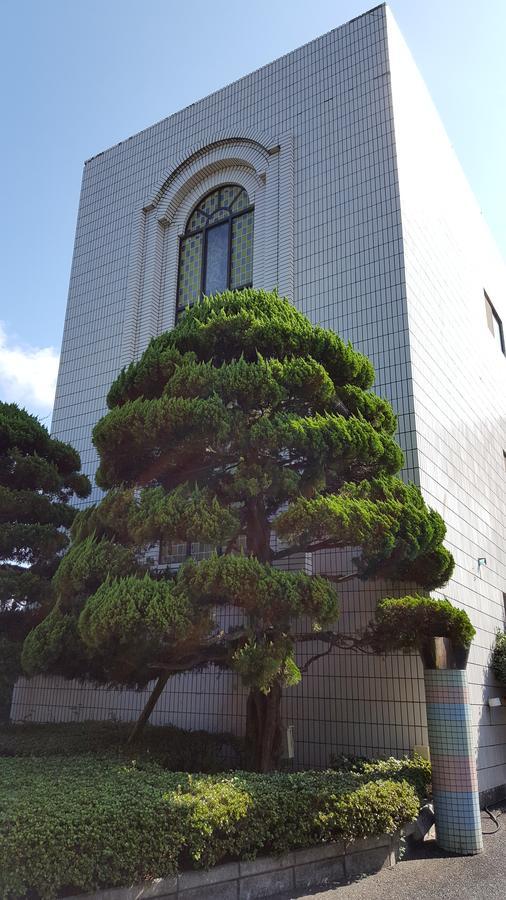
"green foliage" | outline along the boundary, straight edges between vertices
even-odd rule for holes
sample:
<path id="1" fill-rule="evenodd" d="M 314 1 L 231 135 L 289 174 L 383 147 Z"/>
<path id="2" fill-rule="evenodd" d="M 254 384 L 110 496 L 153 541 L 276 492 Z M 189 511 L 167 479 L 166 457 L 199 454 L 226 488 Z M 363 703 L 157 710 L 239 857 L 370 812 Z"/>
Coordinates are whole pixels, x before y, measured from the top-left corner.
<path id="1" fill-rule="evenodd" d="M 498 633 L 496 636 L 496 641 L 492 655 L 491 666 L 493 672 L 496 678 L 502 686 L 506 686 L 506 633 Z"/>
<path id="2" fill-rule="evenodd" d="M 96 474 L 97 484 L 105 490 L 123 483 L 130 485 L 137 482 L 148 483 L 180 468 L 186 457 L 209 454 L 209 436 L 213 434 L 214 442 L 226 442 L 230 439 L 233 426 L 233 416 L 218 398 L 212 397 L 206 400 L 165 396 L 150 400 L 139 398 L 121 407 L 116 407 L 98 422 L 93 431 L 93 441 L 100 455 L 101 462 Z"/>
<path id="3" fill-rule="evenodd" d="M 450 601 L 421 596 L 410 596 L 401 598 L 386 598 L 377 603 L 376 620 L 369 633 L 369 643 L 378 652 L 398 650 L 409 651 L 413 649 L 420 649 L 427 638 L 437 636 L 448 637 L 456 647 L 469 647 L 476 632 L 466 612 L 452 605 Z"/>
<path id="4" fill-rule="evenodd" d="M 359 773 L 369 781 L 377 780 L 406 781 L 413 786 L 420 800 L 423 800 L 429 796 L 431 785 L 431 763 L 416 753 L 413 757 L 404 757 L 400 759 L 392 757 L 387 759 L 373 760 L 357 757 L 345 757 L 338 755 L 331 757 L 331 766 L 337 770 L 343 772 Z"/>
<path id="5" fill-rule="evenodd" d="M 90 491 L 89 480 L 79 474 L 80 463 L 79 454 L 69 445 L 51 438 L 46 428 L 36 418 L 14 404 L 0 403 L 0 483 L 2 487 L 21 491 L 32 490 L 56 495 L 60 502 L 66 502 L 74 493 L 81 497 L 87 497 Z M 23 503 L 27 506 L 28 499 L 23 492 Z M 32 502 L 42 502 L 39 497 Z"/>
<path id="6" fill-rule="evenodd" d="M 166 876 L 183 866 L 206 867 L 228 859 L 251 859 L 262 853 L 278 853 L 331 840 L 353 840 L 386 832 L 392 833 L 416 816 L 419 806 L 415 791 L 407 781 L 369 780 L 362 773 L 312 772 L 264 776 L 238 772 L 224 775 L 189 775 L 167 772 L 152 763 L 126 764 L 106 758 L 82 758 L 1 759 L 0 771 L 10 788 L 0 796 L 0 896 L 14 898 L 33 890 L 43 898 L 54 897 L 58 891 L 77 892 L 136 883 L 144 879 Z"/>
<path id="7" fill-rule="evenodd" d="M 157 726 L 148 725 L 132 743 L 127 743 L 132 727 L 131 723 L 107 721 L 85 721 L 77 723 L 0 725 L 0 757 L 34 757 L 90 755 L 115 759 L 130 763 L 135 760 L 139 762 L 155 762 L 167 770 L 188 772 L 209 773 L 227 770 L 241 761 L 243 753 L 242 740 L 228 733 L 212 733 L 204 731 L 186 731 L 171 725 Z"/>
<path id="8" fill-rule="evenodd" d="M 75 517 L 71 527 L 71 536 L 74 543 L 82 542 L 86 537 L 106 538 L 111 541 L 127 545 L 131 544 L 131 538 L 129 528 L 129 520 L 134 502 L 134 491 L 118 488 L 108 492 L 99 504 L 91 505 L 79 511 Z"/>
<path id="9" fill-rule="evenodd" d="M 293 686 L 301 681 L 301 673 L 293 657 L 293 644 L 285 638 L 272 642 L 258 644 L 253 641 L 248 642 L 234 653 L 232 660 L 233 667 L 241 676 L 243 683 L 249 687 L 256 687 L 263 693 L 268 694 L 277 679 L 285 686 Z"/>
<path id="10" fill-rule="evenodd" d="M 24 673 L 29 676 L 49 672 L 71 678 L 89 678 L 101 682 L 121 681 L 124 674 L 113 654 L 111 667 L 109 661 L 110 640 L 102 652 L 92 652 L 83 640 L 78 627 L 78 618 L 87 599 L 110 583 L 110 579 L 132 572 L 139 572 L 139 567 L 131 550 L 104 539 L 97 540 L 93 535 L 86 538 L 80 543 L 75 543 L 61 561 L 53 579 L 53 587 L 58 598 L 44 619 L 35 625 L 25 638 L 21 659 Z M 152 673 L 143 672 L 144 683 L 153 677 Z M 126 669 L 130 672 L 134 663 L 133 659 Z M 138 643 L 139 654 L 142 645 Z"/>
<path id="11" fill-rule="evenodd" d="M 305 614 L 311 616 L 316 624 L 321 625 L 336 619 L 338 614 L 338 594 L 324 577 L 308 576 L 301 572 L 286 572 L 261 562 L 254 557 L 241 554 L 224 556 L 213 555 L 209 558 L 197 563 L 190 559 L 180 569 L 177 580 L 178 589 L 188 595 L 195 604 L 213 606 L 226 604 L 242 608 L 257 621 L 262 621 L 265 627 L 288 626 L 291 618 Z"/>
<path id="12" fill-rule="evenodd" d="M 392 435 L 396 432 L 397 424 L 397 418 L 389 402 L 370 391 L 365 391 L 353 384 L 343 385 L 336 389 L 336 397 L 347 413 L 360 416 L 376 428 Z"/>
<path id="13" fill-rule="evenodd" d="M 355 543 L 361 547 L 362 555 L 359 564 L 359 573 L 364 579 L 379 575 L 395 580 L 412 581 L 431 590 L 446 582 L 451 576 L 454 564 L 452 556 L 442 545 L 446 530 L 442 516 L 426 506 L 418 488 L 412 484 L 406 484 L 396 477 L 384 475 L 375 479 L 345 484 L 339 494 L 317 495 L 312 499 L 299 498 L 278 516 L 274 524 L 277 536 L 292 543 L 306 545 L 310 540 L 324 547 L 346 547 Z"/>
<path id="14" fill-rule="evenodd" d="M 108 681 L 145 683 L 153 678 L 153 666 L 163 658 L 164 649 L 178 640 L 182 642 L 190 636 L 193 626 L 192 611 L 184 594 L 175 590 L 172 582 L 155 580 L 146 573 L 143 578 L 131 576 L 105 580 L 93 596 L 89 597 L 80 615 L 78 624 L 80 636 L 91 653 L 97 651 L 102 659 Z"/>
<path id="15" fill-rule="evenodd" d="M 168 494 L 160 487 L 147 487 L 134 493 L 132 489 L 119 488 L 110 490 L 100 504 L 88 507 L 77 514 L 71 529 L 73 541 L 79 543 L 90 537 L 102 538 L 138 549 L 157 541 L 183 541 L 192 540 L 219 545 L 237 536 L 239 529 L 238 517 L 229 508 L 220 504 L 216 496 L 196 486 L 186 483 L 180 485 Z"/>
<path id="16" fill-rule="evenodd" d="M 442 517 L 427 507 L 418 488 L 396 478 L 404 457 L 394 438 L 396 418 L 389 403 L 371 392 L 374 374 L 370 361 L 330 330 L 314 325 L 286 299 L 260 290 L 250 289 L 207 297 L 186 311 L 173 330 L 153 339 L 140 359 L 127 367 L 114 382 L 108 396 L 109 411 L 96 425 L 92 437 L 101 459 L 96 482 L 109 492 L 101 503 L 79 514 L 73 527 L 74 555 L 61 566 L 54 583 L 61 611 L 78 615 L 88 675 L 93 665 L 97 679 L 135 684 L 212 664 L 239 671 L 245 684 L 264 695 L 246 706 L 250 742 L 271 741 L 271 750 L 255 754 L 256 763 L 266 769 L 280 749 L 280 686 L 297 683 L 302 675 L 295 662 L 297 642 L 312 642 L 315 634 L 335 648 L 342 638 L 332 628 L 338 615 L 339 597 L 327 578 L 282 570 L 285 558 L 337 547 L 352 551 L 354 572 L 335 573 L 336 581 L 352 577 L 406 580 L 427 589 L 443 585 L 452 573 L 453 559 L 443 545 L 445 529 Z M 206 543 L 210 557 L 184 564 L 177 574 L 155 572 L 143 580 L 115 567 L 112 551 L 101 540 L 129 549 L 141 559 L 152 543 Z M 219 610 L 230 605 L 236 608 L 233 628 L 223 629 Z M 47 637 L 57 638 L 63 624 L 57 619 Z M 96 585 L 110 561 L 110 578 Z M 49 654 L 54 670 L 63 671 L 60 661 Z M 262 727 L 268 715 L 273 727 Z"/>
<path id="17" fill-rule="evenodd" d="M 304 358 L 309 356 L 325 368 L 336 385 L 353 384 L 363 389 L 369 388 L 373 381 L 373 369 L 370 361 L 329 330 L 314 326 L 286 300 L 273 293 L 252 289 L 225 293 L 203 300 L 185 313 L 175 329 L 154 339 L 139 362 L 131 364 L 119 377 L 110 389 L 107 402 L 110 408 L 127 402 L 141 395 L 147 397 L 160 396 L 167 382 L 185 357 L 203 362 L 210 361 L 215 365 L 237 361 L 242 357 L 249 362 L 256 362 L 259 354 L 266 359 Z"/>
<path id="18" fill-rule="evenodd" d="M 12 490 L 0 485 L 0 524 L 11 522 L 28 524 L 53 525 L 64 527 L 70 526 L 74 517 L 74 510 L 66 504 L 53 502 L 43 494 L 35 493 L 31 490 Z"/>
<path id="19" fill-rule="evenodd" d="M 165 541 L 199 541 L 216 546 L 226 543 L 238 535 L 240 528 L 239 519 L 232 511 L 220 504 L 216 497 L 199 488 L 189 489 L 188 485 L 181 485 L 173 490 L 170 494 L 166 494 L 162 487 L 148 488 L 141 492 L 138 503 L 131 508 L 129 522 L 130 532 L 138 544 L 153 542 L 161 539 Z"/>
<path id="20" fill-rule="evenodd" d="M 74 543 L 60 563 L 53 579 L 53 586 L 62 602 L 69 607 L 75 606 L 79 598 L 85 598 L 96 591 L 106 578 L 114 578 L 136 572 L 139 567 L 132 552 L 128 549 L 103 538 L 97 540 L 93 534 L 78 543 Z"/>
<path id="21" fill-rule="evenodd" d="M 377 473 L 394 473 L 403 465 L 403 453 L 390 435 L 376 431 L 374 427 L 364 420 L 357 418 L 350 418 L 330 412 L 315 412 L 310 417 L 286 413 L 280 414 L 269 419 L 264 418 L 251 426 L 251 441 L 254 447 L 275 451 L 281 444 L 291 456 L 311 459 L 327 467 L 329 476 L 341 468 L 343 459 L 353 459 L 353 464 L 357 468 L 374 466 Z"/>
<path id="22" fill-rule="evenodd" d="M 86 656 L 77 629 L 77 620 L 75 614 L 61 611 L 60 605 L 56 605 L 35 629 L 30 631 L 25 639 L 22 650 L 21 661 L 23 670 L 26 675 L 31 676 L 48 671 L 65 674 L 69 677 L 85 677 L 88 669 L 86 662 Z"/>
<path id="23" fill-rule="evenodd" d="M 78 622 L 81 634 L 91 646 L 110 640 L 128 643 L 133 640 L 142 640 L 143 631 L 149 631 L 151 639 L 168 635 L 171 631 L 184 633 L 190 624 L 188 607 L 183 594 L 175 592 L 172 583 L 156 581 L 146 573 L 142 579 L 131 576 L 123 578 L 107 579 L 87 602 Z"/>
<path id="24" fill-rule="evenodd" d="M 21 564 L 28 564 L 34 567 L 41 567 L 46 559 L 54 561 L 67 544 L 67 536 L 51 525 L 27 524 L 15 522 L 3 524 L 0 528 L 0 559 L 15 560 Z"/>
<path id="25" fill-rule="evenodd" d="M 12 641 L 0 635 L 0 722 L 4 721 L 9 719 L 12 693 L 14 685 L 21 671 L 21 664 L 20 660 L 21 652 L 21 643 Z"/>
<path id="26" fill-rule="evenodd" d="M 7 634 L 13 641 L 21 641 L 31 626 L 39 620 L 42 604 L 48 604 L 52 597 L 52 587 L 47 578 L 40 574 L 36 574 L 33 570 L 14 564 L 4 563 L 0 568 L 0 624 L 0 632 Z"/>
<path id="27" fill-rule="evenodd" d="M 79 456 L 71 446 L 51 438 L 47 430 L 38 420 L 16 405 L 0 402 L 0 626 L 3 634 L 14 641 L 21 641 L 52 600 L 52 588 L 49 580 L 68 541 L 65 530 L 71 525 L 76 511 L 68 504 L 73 496 L 86 497 L 91 489 L 88 479 L 79 474 L 80 462 Z"/>

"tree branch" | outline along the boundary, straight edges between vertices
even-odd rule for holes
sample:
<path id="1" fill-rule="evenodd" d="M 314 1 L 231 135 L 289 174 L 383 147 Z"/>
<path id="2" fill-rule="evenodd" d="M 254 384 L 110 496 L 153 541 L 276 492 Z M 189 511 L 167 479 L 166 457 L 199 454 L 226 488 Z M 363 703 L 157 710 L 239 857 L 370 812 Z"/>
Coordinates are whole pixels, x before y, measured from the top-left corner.
<path id="1" fill-rule="evenodd" d="M 352 580 L 358 577 L 358 572 L 353 572 L 349 573 L 340 575 L 329 574 L 321 572 L 320 575 L 330 581 L 338 583 L 344 583 Z"/>
<path id="2" fill-rule="evenodd" d="M 272 555 L 272 559 L 282 559 L 293 554 L 304 552 L 315 552 L 322 549 L 339 549 L 339 544 L 323 541 L 314 544 L 294 545 L 288 548 L 278 551 Z"/>
<path id="3" fill-rule="evenodd" d="M 364 653 L 372 652 L 365 642 L 363 636 L 351 635 L 330 631 L 322 631 L 318 632 L 312 631 L 311 632 L 297 633 L 293 635 L 294 642 L 317 642 L 328 643 L 330 646 L 329 650 L 322 654 L 315 655 L 315 659 L 326 653 L 335 648 L 351 650 Z"/>
<path id="4" fill-rule="evenodd" d="M 213 663 L 220 664 L 228 661 L 231 646 L 245 640 L 250 634 L 249 629 L 238 629 L 231 632 L 225 632 L 221 631 L 209 638 L 199 646 L 169 663 L 159 662 L 148 667 L 160 672 L 164 672 L 172 675 Z"/>
<path id="5" fill-rule="evenodd" d="M 306 673 L 312 664 L 319 659 L 329 655 L 334 649 L 334 647 L 331 643 L 328 648 L 320 653 L 316 654 L 309 658 L 306 662 L 300 669 L 302 674 Z"/>

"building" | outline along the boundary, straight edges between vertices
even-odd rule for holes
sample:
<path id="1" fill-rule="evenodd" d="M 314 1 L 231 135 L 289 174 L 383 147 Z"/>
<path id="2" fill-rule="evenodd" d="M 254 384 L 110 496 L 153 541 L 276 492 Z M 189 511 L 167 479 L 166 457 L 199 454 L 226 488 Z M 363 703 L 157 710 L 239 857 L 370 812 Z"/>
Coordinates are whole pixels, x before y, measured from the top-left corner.
<path id="1" fill-rule="evenodd" d="M 398 436 L 406 457 L 405 476 L 420 485 L 429 504 L 442 513 L 448 525 L 448 544 L 456 559 L 455 576 L 444 593 L 467 610 L 477 630 L 469 670 L 481 791 L 506 784 L 506 710 L 488 707 L 488 697 L 498 694 L 487 665 L 496 630 L 504 625 L 506 597 L 506 357 L 502 322 L 506 322 L 506 273 L 426 89 L 388 8 L 383 4 L 89 160 L 85 164 L 53 425 L 54 434 L 76 445 L 90 476 L 97 464 L 90 438 L 92 427 L 105 410 L 106 390 L 122 366 L 140 355 L 152 336 L 172 327 L 178 309 L 205 287 L 209 292 L 227 284 L 277 288 L 314 320 L 337 331 L 374 360 L 377 391 L 391 401 L 400 419 Z M 422 671 L 416 657 L 361 658 L 341 653 L 323 659 L 299 687 L 286 693 L 285 724 L 294 726 L 296 764 L 325 766 L 331 752 L 378 754 L 408 752 L 427 743 Z M 236 729 L 244 712 L 242 689 L 234 677 L 210 673 L 172 679 L 152 720 L 213 729 Z M 143 702 L 142 693 L 91 690 L 48 678 L 17 685 L 13 718 L 133 717 Z M 353 628 L 368 618 L 375 602 L 375 591 L 353 582 L 343 599 L 343 623 Z M 220 188 L 221 227 L 211 218 Z M 329 572 L 333 560 L 322 555 L 313 564 Z"/>

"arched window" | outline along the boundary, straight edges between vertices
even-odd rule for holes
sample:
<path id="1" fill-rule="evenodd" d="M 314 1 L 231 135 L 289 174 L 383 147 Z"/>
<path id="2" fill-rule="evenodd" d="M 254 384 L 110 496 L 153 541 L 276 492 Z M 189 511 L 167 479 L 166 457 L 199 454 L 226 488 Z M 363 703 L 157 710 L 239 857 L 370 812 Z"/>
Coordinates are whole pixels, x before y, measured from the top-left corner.
<path id="1" fill-rule="evenodd" d="M 252 286 L 253 268 L 253 239 L 254 211 L 246 191 L 238 185 L 226 185 L 215 190 L 202 199 L 189 217 L 180 246 L 176 317 L 202 295 L 210 295 L 228 289 L 239 289 Z"/>

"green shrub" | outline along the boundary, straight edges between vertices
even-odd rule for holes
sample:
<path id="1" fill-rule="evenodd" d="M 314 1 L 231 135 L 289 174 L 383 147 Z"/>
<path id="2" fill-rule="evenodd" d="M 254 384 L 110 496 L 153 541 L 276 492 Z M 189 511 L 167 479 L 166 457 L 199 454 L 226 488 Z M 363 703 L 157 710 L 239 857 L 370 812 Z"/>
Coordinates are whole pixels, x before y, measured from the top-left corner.
<path id="1" fill-rule="evenodd" d="M 401 598 L 385 598 L 378 603 L 375 623 L 370 626 L 368 637 L 370 645 L 378 652 L 419 649 L 428 638 L 436 636 L 448 637 L 455 646 L 468 648 L 476 632 L 466 612 L 452 605 L 450 601 L 445 599 L 441 600 L 422 596 L 408 596 Z"/>
<path id="2" fill-rule="evenodd" d="M 239 772 L 219 775 L 196 775 L 166 772 L 153 762 L 126 763 L 110 758 L 79 757 L 15 758 L 0 760 L 0 777 L 5 786 L 0 795 L 0 897 L 16 898 L 31 892 L 48 899 L 58 892 L 70 893 L 135 883 L 144 879 L 166 876 L 180 868 L 210 866 L 227 859 L 251 859 L 260 853 L 277 853 L 334 840 L 346 841 L 396 830 L 417 815 L 419 804 L 414 788 L 405 781 L 370 780 L 364 772 L 339 773 L 334 771 L 265 775 Z"/>
<path id="3" fill-rule="evenodd" d="M 429 795 L 431 782 L 431 763 L 415 753 L 414 757 L 406 757 L 399 759 L 392 757 L 381 760 L 369 760 L 364 757 L 348 757 L 336 755 L 331 757 L 330 763 L 333 768 L 341 772 L 358 773 L 366 777 L 368 781 L 382 780 L 397 781 L 406 781 L 414 788 L 420 800 L 424 799 Z"/>
<path id="4" fill-rule="evenodd" d="M 497 633 L 496 640 L 492 656 L 491 665 L 494 675 L 501 685 L 506 686 L 506 633 Z"/>
<path id="5" fill-rule="evenodd" d="M 130 761 L 138 759 L 155 761 L 164 768 L 174 771 L 199 772 L 209 773 L 222 771 L 241 764 L 243 740 L 227 733 L 211 733 L 204 731 L 186 731 L 170 725 L 164 726 L 147 725 L 139 739 L 127 746 L 127 740 L 132 728 L 132 723 L 86 721 L 80 723 L 0 725 L 0 757 L 25 756 L 72 756 L 84 754 L 103 755 Z"/>
<path id="6" fill-rule="evenodd" d="M 0 635 L 0 723 L 9 719 L 12 694 L 14 685 L 21 671 L 21 665 L 20 660 L 22 644 L 10 640 Z"/>

